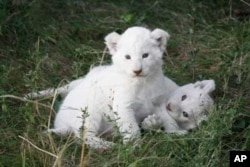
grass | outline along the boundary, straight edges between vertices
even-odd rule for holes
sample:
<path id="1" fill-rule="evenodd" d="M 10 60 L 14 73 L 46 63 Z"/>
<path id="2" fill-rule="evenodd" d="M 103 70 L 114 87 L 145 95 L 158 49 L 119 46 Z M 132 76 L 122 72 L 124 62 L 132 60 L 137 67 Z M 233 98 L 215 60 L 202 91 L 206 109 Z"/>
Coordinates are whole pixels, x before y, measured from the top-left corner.
<path id="1" fill-rule="evenodd" d="M 250 150 L 250 113 L 250 90 L 249 86 L 250 78 L 250 22 L 249 17 L 234 14 L 234 9 L 241 9 L 250 8 L 247 4 L 240 1 L 204 1 L 200 0 L 184 1 L 179 0 L 171 1 L 158 0 L 140 1 L 112 1 L 89 0 L 81 1 L 76 0 L 52 1 L 32 0 L 22 4 L 16 5 L 7 0 L 1 0 L 0 5 L 0 99 L 0 166 L 122 166 L 136 167 L 145 166 L 229 166 L 229 150 Z M 72 137 L 59 137 L 55 135 L 46 135 L 41 133 L 49 127 L 54 117 L 59 101 L 51 99 L 36 101 L 23 101 L 18 98 L 29 92 L 57 86 L 86 74 L 90 66 L 101 62 L 105 48 L 103 41 L 104 36 L 113 31 L 123 32 L 126 28 L 135 25 L 145 26 L 153 29 L 158 27 L 166 30 L 172 35 L 168 45 L 168 56 L 164 58 L 164 70 L 166 75 L 181 85 L 193 81 L 210 78 L 216 81 L 217 88 L 213 95 L 216 105 L 207 122 L 205 122 L 195 131 L 183 136 L 169 135 L 161 133 L 144 133 L 141 148 L 134 148 L 120 144 L 112 150 L 105 152 L 90 150 L 76 143 Z M 110 63 L 110 57 L 106 54 L 102 63 Z"/>

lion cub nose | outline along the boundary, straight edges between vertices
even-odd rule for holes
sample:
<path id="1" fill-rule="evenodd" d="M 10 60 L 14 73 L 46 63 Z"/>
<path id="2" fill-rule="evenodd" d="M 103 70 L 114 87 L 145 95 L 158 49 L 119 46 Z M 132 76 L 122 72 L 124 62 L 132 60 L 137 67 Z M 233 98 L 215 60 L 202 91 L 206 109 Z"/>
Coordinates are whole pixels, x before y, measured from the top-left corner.
<path id="1" fill-rule="evenodd" d="M 142 69 L 138 70 L 134 70 L 133 72 L 137 75 L 139 75 L 142 71 Z"/>

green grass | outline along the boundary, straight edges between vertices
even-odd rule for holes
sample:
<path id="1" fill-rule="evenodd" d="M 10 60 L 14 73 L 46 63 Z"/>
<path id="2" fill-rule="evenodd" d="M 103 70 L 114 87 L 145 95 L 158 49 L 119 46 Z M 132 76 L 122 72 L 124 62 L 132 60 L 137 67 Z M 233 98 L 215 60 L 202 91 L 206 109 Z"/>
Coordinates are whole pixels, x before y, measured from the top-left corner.
<path id="1" fill-rule="evenodd" d="M 90 1 L 66 0 L 62 1 L 58 0 L 51 1 L 35 0 L 19 5 L 14 5 L 8 0 L 2 0 L 0 4 L 0 97 L 0 166 L 102 166 L 146 167 L 157 166 L 198 166 L 229 166 L 229 150 L 250 150 L 250 116 L 249 112 L 250 108 L 250 23 L 249 16 L 237 16 L 229 9 L 250 8 L 245 3 L 232 1 L 197 0 L 189 1 L 176 0 L 174 1 L 154 0 L 132 1 L 110 0 L 105 2 L 98 0 Z M 112 150 L 103 153 L 98 151 L 87 149 L 76 143 L 72 137 L 59 137 L 55 135 L 48 136 L 43 133 L 53 121 L 55 114 L 52 106 L 58 106 L 58 100 L 54 103 L 53 99 L 34 101 L 23 101 L 17 98 L 29 92 L 57 86 L 86 74 L 91 65 L 100 64 L 105 48 L 103 40 L 104 36 L 113 31 L 123 32 L 127 28 L 134 25 L 145 26 L 153 29 L 158 27 L 167 30 L 171 36 L 168 46 L 168 56 L 164 58 L 164 73 L 180 85 L 202 79 L 215 79 L 217 87 L 213 95 L 216 105 L 207 122 L 203 123 L 198 129 L 184 136 L 168 135 L 161 133 L 145 133 L 142 138 L 142 144 L 140 148 L 134 148 L 130 145 L 126 146 L 120 144 Z M 110 63 L 110 57 L 106 54 L 102 63 Z M 15 96 L 5 96 L 10 94 Z"/>

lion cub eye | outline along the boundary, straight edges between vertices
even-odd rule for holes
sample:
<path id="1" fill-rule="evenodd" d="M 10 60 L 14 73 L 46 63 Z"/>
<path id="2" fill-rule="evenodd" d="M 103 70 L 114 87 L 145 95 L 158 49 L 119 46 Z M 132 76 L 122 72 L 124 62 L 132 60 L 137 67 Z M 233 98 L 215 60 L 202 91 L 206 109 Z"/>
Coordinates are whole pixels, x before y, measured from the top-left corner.
<path id="1" fill-rule="evenodd" d="M 183 115 L 184 117 L 188 117 L 188 113 L 184 111 L 183 110 Z"/>
<path id="2" fill-rule="evenodd" d="M 183 95 L 181 99 L 183 102 L 187 97 L 187 95 Z"/>
<path id="3" fill-rule="evenodd" d="M 142 56 L 142 58 L 146 58 L 150 55 L 148 53 L 144 53 Z"/>
<path id="4" fill-rule="evenodd" d="M 131 56 L 129 55 L 125 55 L 126 60 L 127 59 L 131 59 Z"/>

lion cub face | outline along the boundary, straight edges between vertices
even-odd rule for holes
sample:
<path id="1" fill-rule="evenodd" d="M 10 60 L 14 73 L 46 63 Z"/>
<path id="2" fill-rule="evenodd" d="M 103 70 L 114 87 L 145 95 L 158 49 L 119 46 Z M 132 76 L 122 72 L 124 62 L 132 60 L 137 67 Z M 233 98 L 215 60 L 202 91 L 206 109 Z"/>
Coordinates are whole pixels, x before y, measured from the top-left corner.
<path id="1" fill-rule="evenodd" d="M 213 100 L 210 96 L 209 94 L 215 89 L 215 84 L 213 80 L 205 80 L 203 81 L 199 81 L 193 84 L 188 84 L 183 86 L 179 88 L 173 93 L 168 102 L 166 107 L 169 114 L 175 119 L 178 124 L 182 129 L 189 130 L 197 127 L 202 121 L 207 119 L 206 110 L 208 110 L 213 104 Z"/>
<path id="2" fill-rule="evenodd" d="M 159 29 L 156 29 L 152 31 L 142 27 L 133 27 L 128 29 L 121 35 L 115 32 L 108 34 L 105 38 L 106 44 L 112 57 L 113 63 L 120 71 L 125 73 L 133 77 L 146 77 L 154 74 L 161 69 L 162 65 L 162 56 L 165 50 L 168 38 L 169 38 L 169 34 L 163 30 Z"/>

